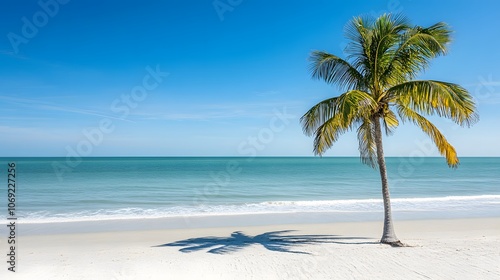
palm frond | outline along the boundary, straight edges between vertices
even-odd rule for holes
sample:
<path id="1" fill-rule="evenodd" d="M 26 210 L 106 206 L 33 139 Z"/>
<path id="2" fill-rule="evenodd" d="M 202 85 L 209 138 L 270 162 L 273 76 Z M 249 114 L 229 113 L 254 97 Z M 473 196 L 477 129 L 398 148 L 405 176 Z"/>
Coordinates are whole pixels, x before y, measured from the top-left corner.
<path id="1" fill-rule="evenodd" d="M 322 154 L 337 140 L 339 135 L 351 129 L 353 124 L 360 118 L 369 117 L 375 109 L 377 104 L 373 98 L 368 93 L 357 90 L 351 90 L 337 97 L 325 100 L 312 107 L 301 119 L 302 126 L 305 134 L 310 135 L 315 135 L 315 139 L 314 150 L 316 154 Z"/>
<path id="2" fill-rule="evenodd" d="M 312 63 L 310 67 L 312 74 L 312 78 L 321 79 L 330 84 L 337 84 L 341 89 L 345 90 L 364 88 L 363 76 L 352 66 L 346 61 L 332 54 L 320 51 L 314 51 L 311 55 L 310 59 Z"/>
<path id="3" fill-rule="evenodd" d="M 303 131 L 307 136 L 312 136 L 321 125 L 327 121 L 332 118 L 337 114 L 339 105 L 339 97 L 334 97 L 322 101 L 317 104 L 310 109 L 301 117 L 300 121 L 302 125 Z"/>
<path id="4" fill-rule="evenodd" d="M 399 115 L 403 121 L 408 120 L 420 127 L 422 131 L 428 135 L 435 144 L 440 154 L 444 156 L 449 166 L 455 168 L 458 166 L 459 162 L 456 151 L 453 147 L 436 127 L 428 120 L 424 117 L 413 110 L 407 107 L 401 106 L 397 106 Z"/>
<path id="5" fill-rule="evenodd" d="M 300 121 L 302 125 L 304 133 L 309 136 L 313 135 L 321 125 L 331 119 L 336 115 L 340 114 L 342 118 L 346 122 L 358 114 L 362 114 L 366 115 L 375 108 L 376 103 L 368 93 L 357 90 L 351 90 L 337 97 L 324 100 L 315 105 L 301 117 Z"/>
<path id="6" fill-rule="evenodd" d="M 364 18 L 358 17 L 353 19 L 345 28 L 346 37 L 352 40 L 346 49 L 348 55 L 347 59 L 353 61 L 352 65 L 360 72 L 371 85 L 377 85 L 380 76 L 385 70 L 392 59 L 395 47 L 399 44 L 400 34 L 409 28 L 409 24 L 406 18 L 402 15 L 385 14 L 376 19 L 370 18 Z"/>
<path id="7" fill-rule="evenodd" d="M 387 91 L 388 97 L 390 101 L 396 104 L 407 107 L 418 112 L 431 115 L 436 114 L 450 119 L 460 125 L 470 126 L 478 120 L 478 116 L 475 112 L 475 104 L 472 97 L 467 90 L 460 86 L 455 84 L 438 81 L 427 80 L 429 81 L 410 81 L 394 86 Z"/>
<path id="8" fill-rule="evenodd" d="M 374 137 L 374 129 L 372 121 L 368 118 L 363 120 L 357 131 L 357 135 L 359 146 L 359 150 L 361 158 L 361 161 L 365 164 L 369 165 L 370 167 L 375 168 L 376 166 L 376 145 Z"/>
<path id="9" fill-rule="evenodd" d="M 374 21 L 374 19 L 370 17 L 355 17 L 345 26 L 344 31 L 345 37 L 350 40 L 344 51 L 348 54 L 346 59 L 349 61 L 353 61 L 352 65 L 366 78 L 371 76 L 371 69 L 370 50 L 372 42 L 372 28 Z"/>
<path id="10" fill-rule="evenodd" d="M 386 70 L 395 53 L 395 46 L 397 46 L 400 41 L 401 35 L 399 35 L 409 29 L 409 24 L 407 20 L 404 16 L 400 15 L 385 14 L 377 19 L 373 27 L 373 46 L 371 47 L 374 69 L 374 73 L 377 77 L 374 82 L 379 82 L 381 74 Z"/>
<path id="11" fill-rule="evenodd" d="M 341 114 L 338 114 L 333 117 L 322 124 L 321 124 L 315 132 L 314 145 L 313 151 L 315 155 L 321 155 L 323 154 L 338 140 L 339 136 L 350 130 L 352 127 L 354 119 L 345 120 Z"/>
<path id="12" fill-rule="evenodd" d="M 383 113 L 382 117 L 382 121 L 385 131 L 386 135 L 391 135 L 396 127 L 398 127 L 399 123 L 397 117 L 392 110 L 388 109 Z"/>
<path id="13" fill-rule="evenodd" d="M 396 47 L 391 55 L 392 57 L 381 75 L 381 80 L 388 84 L 394 85 L 410 79 L 415 78 L 418 73 L 427 68 L 431 60 L 437 56 L 446 54 L 451 32 L 445 23 L 440 22 L 427 28 L 423 28 L 418 26 L 406 29 L 399 38 L 399 43 Z"/>

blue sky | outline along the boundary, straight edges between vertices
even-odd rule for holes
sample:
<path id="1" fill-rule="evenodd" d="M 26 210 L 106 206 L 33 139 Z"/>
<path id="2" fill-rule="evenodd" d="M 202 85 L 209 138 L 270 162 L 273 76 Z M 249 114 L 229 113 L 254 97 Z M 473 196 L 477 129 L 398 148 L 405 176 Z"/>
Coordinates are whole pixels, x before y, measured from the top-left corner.
<path id="1" fill-rule="evenodd" d="M 336 88 L 310 78 L 307 59 L 312 50 L 324 50 L 341 55 L 346 42 L 343 36 L 343 27 L 354 16 L 366 14 L 379 15 L 385 12 L 402 12 L 416 25 L 427 26 L 440 21 L 447 22 L 455 32 L 449 55 L 436 59 L 431 68 L 420 77 L 460 83 L 476 97 L 481 120 L 472 128 L 459 128 L 449 121 L 432 118 L 462 156 L 500 156 L 498 121 L 500 117 L 500 51 L 500 22 L 498 1 L 372 1 L 267 1 L 229 0 L 123 1 L 41 0 L 42 6 L 36 1 L 7 0 L 2 2 L 0 34 L 0 156 L 66 156 L 72 153 L 88 156 L 186 156 L 312 155 L 312 139 L 302 134 L 299 117 L 318 101 L 339 94 Z M 394 135 L 385 139 L 385 152 L 390 156 L 436 155 L 435 150 L 429 149 L 426 136 L 416 128 L 409 124 L 399 127 Z M 348 133 L 325 155 L 358 156 L 355 133 Z"/>

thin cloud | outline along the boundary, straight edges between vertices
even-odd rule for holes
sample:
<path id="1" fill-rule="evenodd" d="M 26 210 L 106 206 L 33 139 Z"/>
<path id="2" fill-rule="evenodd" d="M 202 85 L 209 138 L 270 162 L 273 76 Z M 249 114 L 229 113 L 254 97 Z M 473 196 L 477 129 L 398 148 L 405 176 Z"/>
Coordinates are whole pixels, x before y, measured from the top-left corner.
<path id="1" fill-rule="evenodd" d="M 116 117 L 115 116 L 103 114 L 95 111 L 81 109 L 68 107 L 64 107 L 51 105 L 41 105 L 38 109 L 43 109 L 55 111 L 59 111 L 73 113 L 78 114 L 95 116 L 107 118 L 124 121 L 130 122 L 134 123 L 134 121 L 128 119 Z"/>
<path id="2" fill-rule="evenodd" d="M 258 103 L 205 104 L 203 104 L 192 106 L 184 110 L 176 109 L 186 107 L 181 105 L 171 106 L 172 108 L 176 108 L 175 110 L 159 108 L 147 108 L 142 110 L 147 110 L 147 113 L 136 112 L 132 114 L 135 118 L 145 120 L 164 120 L 187 121 L 202 121 L 219 120 L 241 118 L 269 118 L 275 115 L 276 110 L 280 111 L 285 107 L 290 111 L 294 108 L 298 108 L 299 102 L 292 101 L 287 103 L 281 102 L 276 102 L 270 103 L 266 102 Z"/>
<path id="3" fill-rule="evenodd" d="M 86 109 L 82 109 L 66 106 L 61 106 L 52 104 L 52 103 L 34 99 L 18 98 L 6 96 L 0 96 L 0 100 L 1 99 L 5 100 L 10 103 L 28 107 L 38 110 L 47 111 L 55 111 L 66 112 L 75 114 L 96 116 L 129 122 L 135 123 L 133 121 L 128 119 L 116 117 L 112 115 L 104 114 L 100 112 L 95 111 Z"/>

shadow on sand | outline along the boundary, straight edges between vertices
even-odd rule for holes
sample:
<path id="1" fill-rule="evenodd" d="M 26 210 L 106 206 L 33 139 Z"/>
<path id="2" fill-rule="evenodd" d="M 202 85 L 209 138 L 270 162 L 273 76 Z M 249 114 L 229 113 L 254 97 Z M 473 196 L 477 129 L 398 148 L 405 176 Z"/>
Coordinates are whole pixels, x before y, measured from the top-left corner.
<path id="1" fill-rule="evenodd" d="M 310 254 L 306 252 L 294 250 L 292 247 L 311 244 L 333 243 L 340 244 L 379 244 L 379 242 L 372 242 L 362 241 L 370 238 L 358 237 L 344 237 L 336 235 L 288 235 L 293 230 L 278 231 L 268 232 L 254 236 L 250 236 L 238 231 L 233 232 L 229 237 L 206 237 L 192 238 L 155 246 L 153 247 L 164 247 L 168 246 L 185 247 L 178 250 L 181 252 L 188 253 L 203 250 L 208 250 L 207 253 L 218 254 L 225 254 L 238 251 L 254 244 L 259 244 L 271 251 L 302 254 Z"/>

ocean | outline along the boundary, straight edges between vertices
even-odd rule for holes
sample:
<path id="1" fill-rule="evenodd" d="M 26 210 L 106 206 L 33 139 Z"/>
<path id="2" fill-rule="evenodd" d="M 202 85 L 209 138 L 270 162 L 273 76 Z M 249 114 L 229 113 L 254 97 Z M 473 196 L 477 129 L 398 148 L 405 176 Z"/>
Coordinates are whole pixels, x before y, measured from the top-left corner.
<path id="1" fill-rule="evenodd" d="M 320 212 L 332 215 L 382 213 L 381 186 L 378 171 L 362 164 L 358 157 L 258 157 L 250 158 L 228 157 L 101 157 L 80 159 L 70 158 L 0 158 L 0 181 L 6 191 L 0 191 L 0 217 L 5 219 L 7 215 L 7 164 L 14 161 L 16 165 L 16 213 L 19 223 L 42 223 L 140 218 L 272 213 L 297 213 Z M 396 158 L 387 158 L 387 163 L 393 210 L 396 215 L 408 214 L 414 217 L 475 217 L 500 216 L 500 158 L 462 158 L 458 169 L 450 169 L 443 158 Z"/>

